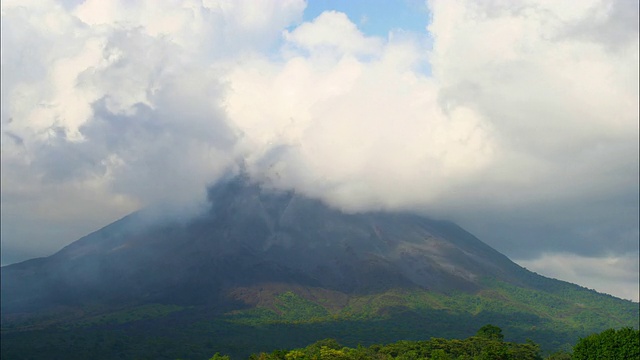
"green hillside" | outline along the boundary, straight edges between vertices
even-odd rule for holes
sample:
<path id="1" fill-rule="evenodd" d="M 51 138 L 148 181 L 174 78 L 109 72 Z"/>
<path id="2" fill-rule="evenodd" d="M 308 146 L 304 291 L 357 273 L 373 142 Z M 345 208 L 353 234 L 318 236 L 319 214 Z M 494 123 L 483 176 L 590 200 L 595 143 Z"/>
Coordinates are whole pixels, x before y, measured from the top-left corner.
<path id="1" fill-rule="evenodd" d="M 182 307 L 174 305 L 160 304 L 111 309 L 105 307 L 54 313 L 38 318 L 3 318 L 2 333 L 2 358 L 18 358 L 83 359 L 89 356 L 94 359 L 133 358 L 166 359 L 204 359 L 216 352 L 231 355 L 235 358 L 246 358 L 250 353 L 269 352 L 276 349 L 301 347 L 324 338 L 332 338 L 347 346 L 355 347 L 403 340 L 414 341 L 437 337 L 462 339 L 473 335 L 477 329 L 490 322 L 505 330 L 505 341 L 524 343 L 529 339 L 540 345 L 545 352 L 571 347 L 581 337 L 610 328 L 638 327 L 638 304 L 577 287 L 559 294 L 549 291 L 520 288 L 496 280 L 484 279 L 487 288 L 474 295 L 460 292 L 446 294 L 416 289 L 396 289 L 369 295 L 347 295 L 323 289 L 277 284 L 261 284 L 259 295 L 256 289 L 238 289 L 228 295 L 255 304 L 244 309 L 218 312 L 206 307 Z"/>

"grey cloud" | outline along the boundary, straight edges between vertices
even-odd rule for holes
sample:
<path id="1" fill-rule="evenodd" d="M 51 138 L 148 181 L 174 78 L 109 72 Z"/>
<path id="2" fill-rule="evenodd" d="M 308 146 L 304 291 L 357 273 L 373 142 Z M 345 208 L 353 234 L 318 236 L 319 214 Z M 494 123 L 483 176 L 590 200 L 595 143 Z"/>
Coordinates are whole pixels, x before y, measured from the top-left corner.
<path id="1" fill-rule="evenodd" d="M 24 146 L 24 139 L 21 137 L 15 134 L 10 131 L 6 131 L 2 133 L 4 134 L 10 138 L 15 144 L 16 145 L 20 147 Z"/>
<path id="2" fill-rule="evenodd" d="M 614 51 L 619 50 L 638 39 L 640 20 L 640 9 L 638 1 L 632 0 L 616 0 L 607 3 L 604 7 L 602 5 L 592 8 L 587 17 L 574 23 L 568 24 L 567 28 L 560 34 L 559 39 L 574 38 L 583 39 L 606 47 Z"/>
<path id="3" fill-rule="evenodd" d="M 591 257 L 577 256 L 570 253 L 549 253 L 532 260 L 517 260 L 518 263 L 532 270 L 548 276 L 580 284 L 589 284 L 587 287 L 615 295 L 622 298 L 638 301 L 640 296 L 638 289 L 639 275 L 639 268 L 637 259 L 638 253 L 634 253 L 621 256 L 610 255 L 599 257 Z"/>
<path id="4" fill-rule="evenodd" d="M 472 214 L 463 214 L 458 222 L 484 241 L 512 257 L 520 259 L 533 259 L 545 252 L 569 252 L 585 256 L 599 256 L 610 253 L 621 254 L 632 252 L 637 248 L 638 235 L 637 208 L 621 208 L 619 204 L 611 204 L 611 213 L 601 208 L 594 209 L 591 216 L 580 217 L 581 212 L 579 208 L 593 206 L 587 203 L 574 208 L 570 208 L 548 205 L 538 206 L 537 211 L 519 209 L 506 212 L 496 212 Z"/>

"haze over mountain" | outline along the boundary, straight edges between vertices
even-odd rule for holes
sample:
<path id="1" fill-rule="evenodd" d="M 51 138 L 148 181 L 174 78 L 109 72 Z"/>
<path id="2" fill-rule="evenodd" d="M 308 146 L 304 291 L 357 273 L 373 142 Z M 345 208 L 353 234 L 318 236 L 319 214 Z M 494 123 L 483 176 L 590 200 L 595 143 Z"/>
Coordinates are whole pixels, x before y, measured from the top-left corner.
<path id="1" fill-rule="evenodd" d="M 453 223 L 432 220 L 414 215 L 377 212 L 347 214 L 295 193 L 263 189 L 242 176 L 213 187 L 209 192 L 212 207 L 205 213 L 181 222 L 149 210 L 132 214 L 75 242 L 49 257 L 32 260 L 2 268 L 2 309 L 5 314 L 21 309 L 38 309 L 104 301 L 125 302 L 176 302 L 182 304 L 205 303 L 223 299 L 232 288 L 271 282 L 317 287 L 348 293 L 367 293 L 397 288 L 414 287 L 441 292 L 462 291 L 473 292 L 482 288 L 481 278 L 489 277 L 517 285 L 527 285 L 527 272 Z"/>

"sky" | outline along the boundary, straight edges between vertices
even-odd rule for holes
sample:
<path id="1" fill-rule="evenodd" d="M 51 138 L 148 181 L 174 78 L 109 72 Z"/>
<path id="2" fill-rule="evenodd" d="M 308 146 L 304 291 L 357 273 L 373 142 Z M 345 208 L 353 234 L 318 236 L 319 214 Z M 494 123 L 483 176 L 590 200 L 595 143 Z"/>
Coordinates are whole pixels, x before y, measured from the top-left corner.
<path id="1" fill-rule="evenodd" d="M 315 197 L 347 212 L 374 210 L 409 211 L 455 222 L 529 270 L 634 301 L 639 299 L 639 70 L 638 2 L 634 0 L 453 0 L 413 1 L 265 0 L 261 1 L 2 0 L 1 7 L 1 236 L 3 265 L 51 254 L 64 246 L 140 208 L 167 205 L 186 215 L 204 204 L 206 187 L 227 174 L 243 169 L 259 182 Z"/>

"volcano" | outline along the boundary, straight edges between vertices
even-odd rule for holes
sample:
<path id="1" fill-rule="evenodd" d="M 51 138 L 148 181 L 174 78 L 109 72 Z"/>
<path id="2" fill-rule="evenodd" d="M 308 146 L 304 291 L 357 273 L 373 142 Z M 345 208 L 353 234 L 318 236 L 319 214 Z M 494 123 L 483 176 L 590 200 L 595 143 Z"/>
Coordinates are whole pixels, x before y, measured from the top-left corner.
<path id="1" fill-rule="evenodd" d="M 388 289 L 414 287 L 442 292 L 455 290 L 476 291 L 483 287 L 479 280 L 487 276 L 520 285 L 526 284 L 526 271 L 467 232 L 450 222 L 436 221 L 414 215 L 378 213 L 345 214 L 319 202 L 293 193 L 265 190 L 241 176 L 209 190 L 211 206 L 208 212 L 186 222 L 160 221 L 153 214 L 135 213 L 73 243 L 52 256 L 5 267 L 2 272 L 3 307 L 6 311 L 40 309 L 55 306 L 68 306 L 99 301 L 116 302 L 137 302 L 164 301 L 188 304 L 210 303 L 223 300 L 225 295 L 234 288 L 269 282 L 326 288 L 346 293 L 371 293 Z"/>
<path id="2" fill-rule="evenodd" d="M 275 190 L 250 181 L 245 175 L 221 181 L 208 190 L 209 207 L 199 215 L 177 221 L 152 209 L 136 212 L 76 241 L 51 256 L 2 267 L 2 299 L 3 355 L 24 350 L 25 336 L 52 336 L 63 333 L 115 331 L 144 339 L 171 322 L 169 342 L 179 348 L 179 338 L 203 318 L 227 330 L 204 329 L 193 338 L 206 337 L 206 331 L 216 331 L 221 343 L 208 341 L 211 351 L 227 345 L 243 354 L 234 343 L 263 326 L 313 326 L 325 323 L 325 330 L 300 330 L 297 340 L 313 340 L 318 336 L 342 334 L 345 324 L 360 328 L 354 321 L 385 321 L 400 327 L 390 334 L 382 328 L 378 334 L 364 331 L 352 333 L 347 341 L 363 343 L 416 336 L 414 318 L 429 321 L 433 329 L 448 329 L 447 333 L 465 335 L 483 321 L 499 322 L 519 336 L 537 339 L 549 337 L 549 347 L 606 327 L 637 326 L 638 312 L 637 304 L 541 276 L 524 269 L 455 224 L 406 213 L 367 212 L 346 213 L 292 191 Z M 261 346 L 289 345 L 295 339 L 282 335 Z M 56 344 L 46 352 L 70 355 L 63 345 Z M 146 353 L 126 348 L 124 358 Z M 209 349 L 200 343 L 201 355 Z M 186 356 L 191 349 L 176 355 Z M 130 316 L 122 321 L 123 312 Z"/>

